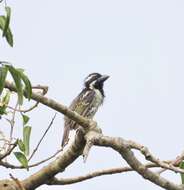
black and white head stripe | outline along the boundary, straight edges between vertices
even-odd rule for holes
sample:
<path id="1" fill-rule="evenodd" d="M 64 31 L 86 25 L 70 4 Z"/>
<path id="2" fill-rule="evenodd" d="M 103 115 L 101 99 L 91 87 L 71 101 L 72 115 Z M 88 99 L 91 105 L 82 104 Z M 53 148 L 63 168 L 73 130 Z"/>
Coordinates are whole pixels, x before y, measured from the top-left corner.
<path id="1" fill-rule="evenodd" d="M 85 79 L 84 83 L 86 87 L 89 87 L 91 83 L 95 81 L 102 76 L 101 74 L 97 73 L 92 73 L 88 75 Z"/>

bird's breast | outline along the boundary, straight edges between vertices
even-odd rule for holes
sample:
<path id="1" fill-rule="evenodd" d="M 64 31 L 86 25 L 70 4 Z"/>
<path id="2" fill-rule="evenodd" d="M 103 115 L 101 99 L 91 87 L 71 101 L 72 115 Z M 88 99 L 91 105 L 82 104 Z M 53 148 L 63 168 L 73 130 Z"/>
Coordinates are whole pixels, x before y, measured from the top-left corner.
<path id="1" fill-rule="evenodd" d="M 95 89 L 94 92 L 95 90 L 94 96 L 89 106 L 86 116 L 89 118 L 93 118 L 93 117 L 97 111 L 99 107 L 103 102 L 103 97 L 100 91 Z"/>
<path id="2" fill-rule="evenodd" d="M 98 89 L 93 90 L 95 91 L 94 104 L 96 104 L 95 107 L 99 107 L 103 102 L 103 97 L 101 93 Z"/>

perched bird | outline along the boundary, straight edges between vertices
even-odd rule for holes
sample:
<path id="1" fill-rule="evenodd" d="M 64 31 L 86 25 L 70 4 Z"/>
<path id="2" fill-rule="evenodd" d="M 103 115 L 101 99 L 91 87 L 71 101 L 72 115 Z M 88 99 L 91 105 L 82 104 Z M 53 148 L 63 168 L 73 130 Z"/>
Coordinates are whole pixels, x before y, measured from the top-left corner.
<path id="1" fill-rule="evenodd" d="M 99 107 L 103 102 L 105 96 L 103 88 L 103 86 L 104 82 L 110 77 L 107 75 L 102 75 L 98 73 L 90 73 L 85 79 L 84 84 L 84 88 L 76 98 L 74 99 L 69 107 L 71 110 L 76 112 L 82 116 L 88 118 L 88 119 L 92 119 Z M 76 130 L 79 126 L 76 122 L 72 120 L 65 116 L 64 121 L 64 131 L 63 135 L 62 144 L 61 146 L 63 147 L 68 143 L 69 139 L 69 134 L 70 130 L 74 129 Z"/>

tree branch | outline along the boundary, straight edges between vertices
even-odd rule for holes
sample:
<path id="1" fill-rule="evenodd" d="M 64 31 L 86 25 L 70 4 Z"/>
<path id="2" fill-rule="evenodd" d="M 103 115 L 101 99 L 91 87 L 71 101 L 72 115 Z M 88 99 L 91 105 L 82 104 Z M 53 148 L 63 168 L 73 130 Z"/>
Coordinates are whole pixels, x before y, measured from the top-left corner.
<path id="1" fill-rule="evenodd" d="M 27 190 L 33 190 L 40 186 L 41 185 L 45 184 L 48 180 L 54 177 L 57 173 L 62 172 L 63 172 L 68 165 L 69 165 L 76 159 L 80 156 L 84 147 L 85 143 L 83 136 L 79 133 L 77 133 L 75 140 L 67 150 L 60 156 L 55 160 L 48 165 L 43 168 L 34 174 L 22 181 L 22 186 Z"/>
<path id="2" fill-rule="evenodd" d="M 127 167 L 112 168 L 108 169 L 99 170 L 94 172 L 89 173 L 85 175 L 69 178 L 61 178 L 59 179 L 55 177 L 48 182 L 47 184 L 50 185 L 66 185 L 80 182 L 93 178 L 105 175 L 110 175 L 114 174 L 123 173 L 127 172 L 134 171 L 132 168 L 127 166 Z M 152 163 L 149 163 L 145 165 L 146 168 L 150 168 L 159 167 L 156 164 Z"/>
<path id="3" fill-rule="evenodd" d="M 72 111 L 65 106 L 59 103 L 52 99 L 46 97 L 37 93 L 33 92 L 32 93 L 32 97 L 30 98 L 45 105 L 53 109 L 54 110 L 59 112 L 65 115 L 71 119 L 75 121 L 80 125 L 85 128 L 89 128 L 88 127 L 92 121 L 81 116 L 77 113 L 73 111 Z M 17 92 L 16 88 L 12 82 L 6 81 L 5 84 L 5 88 L 7 88 L 11 91 Z M 26 98 L 26 94 L 24 91 L 24 95 Z"/>
<path id="4" fill-rule="evenodd" d="M 128 142 L 131 148 L 139 150 L 145 157 L 145 159 L 149 161 L 154 163 L 162 168 L 167 169 L 173 171 L 177 173 L 184 173 L 184 170 L 180 168 L 174 166 L 174 164 L 180 164 L 175 161 L 168 162 L 162 161 L 155 157 L 151 153 L 148 148 L 133 141 L 131 141 L 129 140 Z"/>
<path id="5" fill-rule="evenodd" d="M 28 165 L 28 168 L 30 168 L 38 166 L 41 164 L 42 164 L 50 160 L 55 157 L 57 156 L 55 155 L 57 155 L 63 150 L 61 149 L 59 150 L 58 150 L 52 155 L 42 160 L 32 164 Z M 18 165 L 20 166 L 17 165 L 14 165 L 10 163 L 2 161 L 1 159 L 0 161 L 0 166 L 3 166 L 7 168 L 16 169 L 25 169 L 25 167 L 21 165 L 22 166 Z"/>
<path id="6" fill-rule="evenodd" d="M 30 161 L 38 149 L 42 141 L 47 133 L 51 127 L 55 119 L 57 114 L 55 112 L 54 116 L 51 121 L 49 125 L 44 133 L 38 143 L 36 147 L 33 151 L 31 155 L 28 160 L 29 161 Z"/>
<path id="7" fill-rule="evenodd" d="M 92 130 L 93 126 L 97 126 L 95 122 L 89 120 L 70 110 L 66 107 L 59 103 L 53 100 L 33 92 L 32 95 L 32 99 L 41 103 L 65 115 L 76 122 L 84 128 L 86 133 L 85 138 L 87 138 L 84 141 L 84 134 L 77 133 L 75 141 L 63 154 L 54 161 L 31 176 L 21 182 L 23 187 L 27 190 L 32 190 L 47 182 L 51 179 L 58 173 L 63 171 L 69 165 L 78 157 L 82 154 L 83 149 L 86 150 L 87 156 L 91 147 L 91 143 L 95 145 L 106 147 L 109 147 L 120 153 L 123 159 L 124 158 L 131 168 L 140 174 L 141 176 L 159 186 L 169 190 L 184 190 L 183 186 L 175 184 L 164 178 L 160 176 L 156 173 L 150 170 L 137 159 L 131 149 L 133 148 L 132 144 L 128 141 L 121 138 L 116 138 L 104 136 L 97 131 L 95 133 L 91 133 L 95 136 L 88 135 L 91 130 Z M 150 152 L 143 150 L 142 151 L 146 158 L 151 158 L 151 160 L 162 167 L 166 167 L 159 162 L 155 161 L 154 157 L 146 155 Z M 6 81 L 5 87 L 13 91 L 17 91 L 14 85 Z M 85 147 L 85 141 L 90 143 L 87 143 Z M 26 94 L 23 95 L 26 96 Z"/>
<path id="8" fill-rule="evenodd" d="M 29 108 L 25 109 L 16 109 L 10 106 L 8 106 L 8 108 L 19 112 L 23 112 L 24 113 L 29 112 L 36 108 L 38 106 L 39 102 L 37 102 Z M 42 90 L 41 94 L 44 95 L 48 92 L 48 86 L 44 86 L 39 85 L 35 86 L 32 86 L 32 89 L 37 89 Z"/>
<path id="9" fill-rule="evenodd" d="M 132 152 L 130 147 L 128 141 L 125 140 L 121 138 L 116 138 L 105 136 L 103 136 L 95 140 L 97 141 L 94 143 L 99 146 L 111 147 L 111 148 L 120 153 L 121 156 L 126 160 L 128 164 L 144 178 L 163 188 L 170 190 L 184 190 L 184 188 L 182 185 L 178 185 L 164 178 L 150 170 L 144 165 L 135 157 L 133 152 Z"/>
<path id="10" fill-rule="evenodd" d="M 10 144 L 10 147 L 7 151 L 8 152 L 3 153 L 5 154 L 0 155 L 0 161 L 4 159 L 6 157 L 11 154 L 11 153 L 17 145 L 17 141 L 13 144 Z M 12 145 L 12 148 L 11 146 Z"/>

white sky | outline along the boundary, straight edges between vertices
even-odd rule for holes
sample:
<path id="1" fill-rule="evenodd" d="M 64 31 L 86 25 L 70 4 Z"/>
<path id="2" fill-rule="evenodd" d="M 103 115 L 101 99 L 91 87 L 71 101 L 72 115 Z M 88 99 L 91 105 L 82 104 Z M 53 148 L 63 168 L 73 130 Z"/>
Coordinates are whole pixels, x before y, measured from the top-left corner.
<path id="1" fill-rule="evenodd" d="M 57 1 L 39 0 L 25 1 L 18 0 L 7 2 L 12 8 L 12 30 L 14 35 L 15 45 L 12 49 L 0 38 L 0 59 L 12 62 L 15 66 L 24 68 L 34 84 L 48 85 L 50 88 L 48 96 L 57 100 L 66 105 L 78 94 L 82 87 L 82 83 L 87 74 L 95 71 L 112 76 L 105 84 L 106 102 L 96 115 L 96 119 L 106 135 L 120 136 L 126 139 L 131 139 L 148 146 L 151 151 L 162 159 L 174 159 L 184 148 L 183 136 L 184 128 L 184 87 L 183 83 L 184 79 L 184 27 L 183 23 L 184 13 L 183 9 L 184 5 L 183 0 L 157 0 L 153 1 L 147 0 L 132 0 L 128 1 L 122 0 L 81 0 Z M 69 186 L 49 187 L 45 186 L 37 189 L 55 190 L 59 189 L 74 190 L 78 189 L 85 190 L 86 188 L 90 190 L 103 188 L 108 190 L 115 189 L 143 189 L 156 190 L 161 189 L 149 182 L 142 179 L 138 174 L 132 173 L 101 177 Z M 89 156 L 87 163 L 83 164 L 81 157 L 60 176 L 76 176 L 100 169 L 125 165 L 124 161 L 112 150 L 94 147 Z M 57 114 L 57 118 L 46 140 L 41 147 L 40 152 L 36 154 L 35 160 L 39 160 L 51 154 L 59 148 L 62 134 L 63 116 Z M 40 108 L 32 113 L 30 122 L 33 128 L 32 147 L 36 144 L 55 112 L 41 105 Z M 30 174 L 25 171 L 12 171 L 16 177 L 24 178 Z M 180 175 L 167 173 L 168 178 L 180 183 Z M 1 169 L 0 177 L 8 177 L 9 171 Z M 38 171 L 39 167 L 30 172 Z"/>

